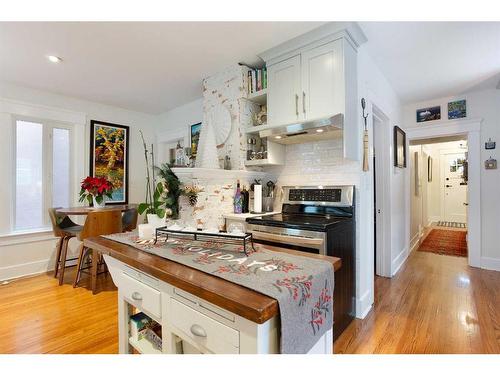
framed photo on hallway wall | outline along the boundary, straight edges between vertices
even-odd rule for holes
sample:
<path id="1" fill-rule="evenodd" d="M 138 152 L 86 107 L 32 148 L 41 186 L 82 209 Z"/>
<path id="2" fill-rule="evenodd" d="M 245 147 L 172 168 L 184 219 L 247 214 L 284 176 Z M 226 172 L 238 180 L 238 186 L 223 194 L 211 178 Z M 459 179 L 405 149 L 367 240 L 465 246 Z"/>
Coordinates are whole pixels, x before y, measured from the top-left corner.
<path id="1" fill-rule="evenodd" d="M 394 166 L 400 168 L 406 168 L 406 133 L 402 129 L 397 126 L 394 126 Z"/>
<path id="2" fill-rule="evenodd" d="M 91 120 L 90 127 L 90 171 L 89 175 L 93 177 L 105 177 L 112 182 L 114 189 L 112 195 L 112 199 L 107 199 L 106 204 L 128 204 L 128 165 L 129 127 L 95 120 Z"/>

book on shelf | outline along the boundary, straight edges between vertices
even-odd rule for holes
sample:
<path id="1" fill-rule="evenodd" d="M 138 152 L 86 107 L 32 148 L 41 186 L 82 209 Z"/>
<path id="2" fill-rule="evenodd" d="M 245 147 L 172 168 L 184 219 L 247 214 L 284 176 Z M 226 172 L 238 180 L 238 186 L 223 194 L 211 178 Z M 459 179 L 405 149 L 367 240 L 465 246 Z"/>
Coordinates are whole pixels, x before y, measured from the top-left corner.
<path id="1" fill-rule="evenodd" d="M 255 93 L 263 90 L 267 88 L 267 67 L 262 67 L 264 68 L 252 69 L 248 72 L 248 82 L 247 89 L 249 94 Z"/>
<path id="2" fill-rule="evenodd" d="M 137 341 L 143 338 L 145 334 L 145 328 L 152 323 L 152 319 L 148 316 L 142 312 L 140 312 L 131 316 L 130 317 L 130 335 L 133 339 Z"/>

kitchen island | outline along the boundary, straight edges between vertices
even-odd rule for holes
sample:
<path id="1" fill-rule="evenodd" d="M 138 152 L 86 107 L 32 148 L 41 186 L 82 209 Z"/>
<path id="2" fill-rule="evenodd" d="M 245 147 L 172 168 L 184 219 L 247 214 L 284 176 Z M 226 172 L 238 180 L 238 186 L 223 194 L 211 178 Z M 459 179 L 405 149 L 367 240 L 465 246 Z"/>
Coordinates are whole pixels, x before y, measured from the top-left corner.
<path id="1" fill-rule="evenodd" d="M 218 277 L 137 249 L 131 246 L 101 237 L 85 239 L 84 245 L 96 252 L 103 254 L 114 281 L 118 288 L 119 349 L 120 353 L 129 353 L 135 351 L 145 353 L 222 353 L 228 354 L 247 353 L 279 353 L 279 310 L 278 303 L 275 299 Z M 161 350 L 150 345 L 144 345 L 145 340 L 135 341 L 129 334 L 130 316 L 134 310 L 142 311 L 161 325 L 162 339 L 162 346 Z M 341 259 L 332 257 L 305 253 L 277 247 L 266 247 L 271 250 L 328 261 L 336 272 L 341 266 Z M 333 344 L 332 329 L 320 337 L 309 353 L 332 353 Z"/>

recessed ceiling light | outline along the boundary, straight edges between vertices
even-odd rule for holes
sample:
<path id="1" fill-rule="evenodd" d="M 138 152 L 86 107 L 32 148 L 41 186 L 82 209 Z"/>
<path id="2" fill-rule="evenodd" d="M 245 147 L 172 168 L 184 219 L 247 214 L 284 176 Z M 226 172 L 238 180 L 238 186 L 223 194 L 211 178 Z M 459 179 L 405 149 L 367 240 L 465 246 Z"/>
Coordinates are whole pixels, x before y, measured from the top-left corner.
<path id="1" fill-rule="evenodd" d="M 62 58 L 59 57 L 54 55 L 49 55 L 48 54 L 47 59 L 50 61 L 54 63 L 57 63 L 62 62 Z"/>
<path id="2" fill-rule="evenodd" d="M 325 130 L 322 129 L 317 129 L 316 132 L 321 133 Z"/>
<path id="3" fill-rule="evenodd" d="M 279 136 L 275 136 L 275 139 L 280 139 L 283 137 Z"/>

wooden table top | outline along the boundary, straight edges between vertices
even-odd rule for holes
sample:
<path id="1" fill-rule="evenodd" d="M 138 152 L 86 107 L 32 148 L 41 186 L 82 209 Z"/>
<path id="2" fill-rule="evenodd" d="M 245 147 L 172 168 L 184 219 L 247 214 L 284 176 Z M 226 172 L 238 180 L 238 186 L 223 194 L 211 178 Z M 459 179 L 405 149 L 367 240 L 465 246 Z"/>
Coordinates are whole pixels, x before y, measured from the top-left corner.
<path id="1" fill-rule="evenodd" d="M 263 323 L 278 314 L 279 309 L 277 300 L 265 295 L 231 282 L 195 269 L 137 249 L 131 246 L 101 237 L 95 237 L 83 240 L 85 246 L 111 256 L 116 259 L 134 268 L 144 272 L 220 307 L 259 324 Z M 308 253 L 265 245 L 271 250 L 284 252 L 294 255 L 304 256 L 331 262 L 336 272 L 341 266 L 341 259 L 339 258 Z"/>
<path id="2" fill-rule="evenodd" d="M 80 206 L 76 207 L 56 208 L 56 215 L 86 215 L 90 212 L 96 209 L 92 207 L 84 206 Z M 107 205 L 106 207 L 98 209 L 99 211 L 106 210 L 116 210 L 125 211 L 131 208 L 136 208 L 137 204 L 125 204 L 123 205 Z"/>

